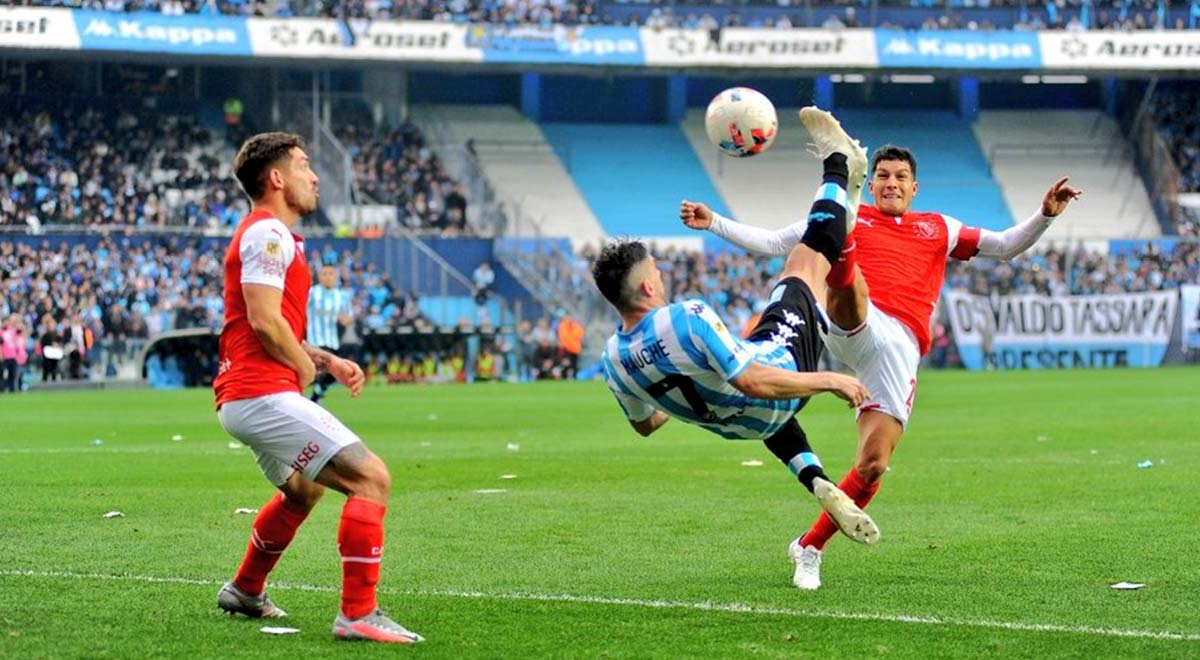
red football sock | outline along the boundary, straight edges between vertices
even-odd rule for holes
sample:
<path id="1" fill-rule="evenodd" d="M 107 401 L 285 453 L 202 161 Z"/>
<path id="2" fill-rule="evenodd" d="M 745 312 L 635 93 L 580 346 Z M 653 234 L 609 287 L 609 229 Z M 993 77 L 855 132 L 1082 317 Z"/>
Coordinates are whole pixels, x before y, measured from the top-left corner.
<path id="1" fill-rule="evenodd" d="M 848 495 L 861 508 L 865 508 L 879 489 L 881 480 L 869 485 L 864 482 L 856 469 L 851 468 L 839 485 L 840 489 Z M 828 541 L 839 532 L 837 527 L 826 513 L 822 512 L 812 527 L 801 539 L 800 545 L 804 547 L 815 546 L 818 550 L 822 550 Z"/>
<path id="2" fill-rule="evenodd" d="M 241 565 L 233 583 L 242 591 L 252 596 L 260 594 L 264 591 L 266 578 L 294 537 L 297 530 L 307 517 L 309 512 L 284 499 L 282 493 L 274 497 L 260 510 L 253 524 L 251 538 Z"/>
<path id="3" fill-rule="evenodd" d="M 376 588 L 379 579 L 384 537 L 383 521 L 387 505 L 359 497 L 350 497 L 346 501 L 338 531 L 338 547 L 342 559 L 343 573 L 342 612 L 348 619 L 358 619 L 374 611 L 377 607 Z"/>
<path id="4" fill-rule="evenodd" d="M 833 264 L 826 278 L 827 286 L 834 289 L 844 289 L 852 287 L 856 278 L 856 244 L 852 233 L 846 237 L 841 256 L 837 262 Z"/>

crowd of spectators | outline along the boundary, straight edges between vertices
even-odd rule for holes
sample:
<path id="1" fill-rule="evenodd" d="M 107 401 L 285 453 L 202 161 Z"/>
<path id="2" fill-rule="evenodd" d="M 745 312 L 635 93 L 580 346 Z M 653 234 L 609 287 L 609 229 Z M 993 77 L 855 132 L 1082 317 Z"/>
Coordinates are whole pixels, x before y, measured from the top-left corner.
<path id="1" fill-rule="evenodd" d="M 0 390 L 20 387 L 20 377 L 46 380 L 112 377 L 122 362 L 139 354 L 146 339 L 170 329 L 220 327 L 223 317 L 221 242 L 177 238 L 103 238 L 92 244 L 0 242 Z M 946 287 L 982 294 L 1021 294 L 1070 295 L 1153 291 L 1200 283 L 1200 243 L 1180 241 L 1167 249 L 1151 242 L 1125 255 L 1107 255 L 1078 248 L 1045 250 L 1006 261 L 980 258 L 948 265 Z M 563 310 L 502 332 L 485 319 L 478 330 L 483 342 L 434 351 L 379 351 L 361 358 L 378 382 L 396 383 L 502 379 L 531 380 L 575 377 L 583 349 L 584 325 Z M 671 300 L 702 298 L 714 307 L 733 331 L 744 335 L 753 327 L 784 259 L 762 259 L 731 252 L 711 254 L 668 248 L 656 253 Z M 398 289 L 377 266 L 348 249 L 340 252 L 330 245 L 309 251 L 314 269 L 325 263 L 336 266 L 341 286 L 351 293 L 354 323 L 342 329 L 347 342 L 370 333 L 404 329 L 434 331 L 433 324 L 421 313 L 416 294 Z M 474 328 L 464 321 L 461 336 L 470 336 Z"/>
<path id="2" fill-rule="evenodd" d="M 1085 295 L 1156 291 L 1176 288 L 1181 285 L 1200 283 L 1200 244 L 1193 242 L 1178 242 L 1171 250 L 1163 250 L 1157 243 L 1150 243 L 1130 255 L 1116 256 L 1087 251 L 1081 246 L 1074 249 L 1060 250 L 1053 249 L 1019 256 L 1009 261 L 977 257 L 967 262 L 951 261 L 947 267 L 946 285 L 952 289 L 979 294 L 1000 294 Z"/>
<path id="3" fill-rule="evenodd" d="M 140 341 L 163 331 L 186 327 L 220 327 L 223 307 L 220 284 L 222 272 L 220 254 L 204 247 L 173 240 L 102 239 L 94 245 L 42 242 L 37 245 L 0 241 L 0 317 L 18 319 L 25 332 L 25 355 L 37 357 L 42 380 L 76 379 L 116 374 L 116 365 L 138 350 Z"/>
<path id="4" fill-rule="evenodd" d="M 0 101 L 0 225 L 24 226 L 36 230 L 48 224 L 88 227 L 100 225 L 213 227 L 232 224 L 249 209 L 230 173 L 230 155 L 224 142 L 196 123 L 193 117 L 159 113 L 148 107 L 137 111 L 61 103 L 10 100 Z"/>
<path id="5" fill-rule="evenodd" d="M 150 105 L 135 109 L 14 97 L 0 101 L 0 225 L 40 231 L 48 225 L 155 228 L 178 227 L 213 229 L 234 227 L 250 208 L 231 171 L 235 147 L 219 129 L 214 132 L 200 125 L 194 116 L 163 113 Z M 382 134 L 371 129 L 369 121 L 343 123 L 337 134 L 351 152 L 357 187 L 370 201 L 396 205 L 398 221 L 414 231 L 450 236 L 472 235 L 466 219 L 467 201 L 463 186 L 451 178 L 416 126 L 409 122 Z"/>
<path id="6" fill-rule="evenodd" d="M 1039 29 L 1098 30 L 1182 29 L 1195 28 L 1196 16 L 1169 15 L 1165 9 L 1194 7 L 1194 0 L 1175 0 L 1161 4 L 1156 0 L 1036 0 L 955 0 L 948 3 L 929 0 L 880 0 L 878 8 L 908 11 L 903 21 L 883 19 L 872 22 L 872 3 L 861 0 L 683 0 L 618 1 L 603 3 L 593 0 L 14 0 L 17 5 L 66 6 L 121 12 L 148 11 L 171 15 L 189 14 L 280 17 L 320 17 L 373 20 L 427 20 L 539 27 L 616 24 L 641 25 L 654 28 L 685 27 L 713 29 L 736 26 L 789 29 L 795 27 L 889 27 L 902 29 L 1035 30 Z M 980 19 L 972 18 L 960 10 L 1019 8 L 1019 13 Z"/>
<path id="7" fill-rule="evenodd" d="M 440 159 L 432 152 L 420 130 L 411 122 L 405 121 L 396 129 L 380 133 L 372 129 L 368 122 L 342 124 L 337 130 L 337 137 L 350 152 L 357 189 L 373 202 L 396 205 L 398 220 L 409 229 L 425 233 L 436 233 L 447 237 L 471 235 L 472 231 L 466 217 L 467 201 L 462 185 L 449 175 Z"/>
<path id="8" fill-rule="evenodd" d="M 1200 193 L 1200 119 L 1195 111 L 1200 102 L 1200 92 L 1194 84 L 1164 82 L 1155 90 L 1154 101 L 1151 105 L 1156 127 L 1174 161 L 1179 172 L 1178 191 L 1182 193 Z M 1200 209 L 1183 207 L 1176 219 L 1176 228 L 1179 234 L 1185 236 L 1200 236 Z"/>
<path id="9" fill-rule="evenodd" d="M 23 364 L 41 371 L 41 380 L 113 377 L 122 363 L 138 355 L 146 339 L 169 330 L 191 328 L 219 329 L 223 321 L 223 243 L 206 240 L 174 237 L 141 238 L 102 238 L 92 245 L 57 243 L 45 239 L 36 244 L 0 241 L 0 316 L 6 328 L 21 327 Z M 374 263 L 367 263 L 354 253 L 329 249 L 311 254 L 310 264 L 331 263 L 338 267 L 343 287 L 351 291 L 356 332 L 387 331 L 397 328 L 431 329 L 432 323 L 420 313 L 417 294 L 397 289 Z"/>

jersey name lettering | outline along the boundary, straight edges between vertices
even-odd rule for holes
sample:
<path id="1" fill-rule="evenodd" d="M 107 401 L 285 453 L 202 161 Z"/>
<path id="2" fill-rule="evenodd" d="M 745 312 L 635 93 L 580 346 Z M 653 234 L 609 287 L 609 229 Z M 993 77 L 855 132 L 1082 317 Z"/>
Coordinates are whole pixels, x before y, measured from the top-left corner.
<path id="1" fill-rule="evenodd" d="M 662 339 L 659 339 L 654 342 L 635 351 L 631 350 L 629 356 L 621 359 L 622 366 L 629 372 L 637 372 L 642 370 L 646 366 L 660 360 L 667 359 L 670 354 L 667 348 L 665 347 Z"/>

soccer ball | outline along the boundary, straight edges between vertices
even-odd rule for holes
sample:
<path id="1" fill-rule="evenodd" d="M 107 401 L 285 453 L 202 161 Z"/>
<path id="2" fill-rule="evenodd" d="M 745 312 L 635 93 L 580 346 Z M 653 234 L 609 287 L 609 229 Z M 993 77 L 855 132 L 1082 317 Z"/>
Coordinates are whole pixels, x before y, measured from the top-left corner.
<path id="1" fill-rule="evenodd" d="M 772 102 L 762 93 L 748 87 L 734 87 L 721 92 L 713 98 L 707 108 L 705 119 L 706 132 L 711 143 L 727 155 L 734 157 L 747 157 L 762 153 L 773 143 L 777 130 L 777 114 Z"/>

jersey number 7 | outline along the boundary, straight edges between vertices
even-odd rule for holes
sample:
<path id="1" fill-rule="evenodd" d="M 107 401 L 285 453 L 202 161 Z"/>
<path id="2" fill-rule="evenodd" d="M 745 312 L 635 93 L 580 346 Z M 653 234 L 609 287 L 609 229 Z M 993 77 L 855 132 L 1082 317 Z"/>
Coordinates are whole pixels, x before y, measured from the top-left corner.
<path id="1" fill-rule="evenodd" d="M 718 421 L 716 414 L 711 411 L 699 393 L 693 380 L 686 376 L 679 374 L 672 374 L 644 389 L 647 393 L 656 399 L 660 399 L 673 389 L 679 389 L 694 413 L 704 422 L 711 423 Z"/>

